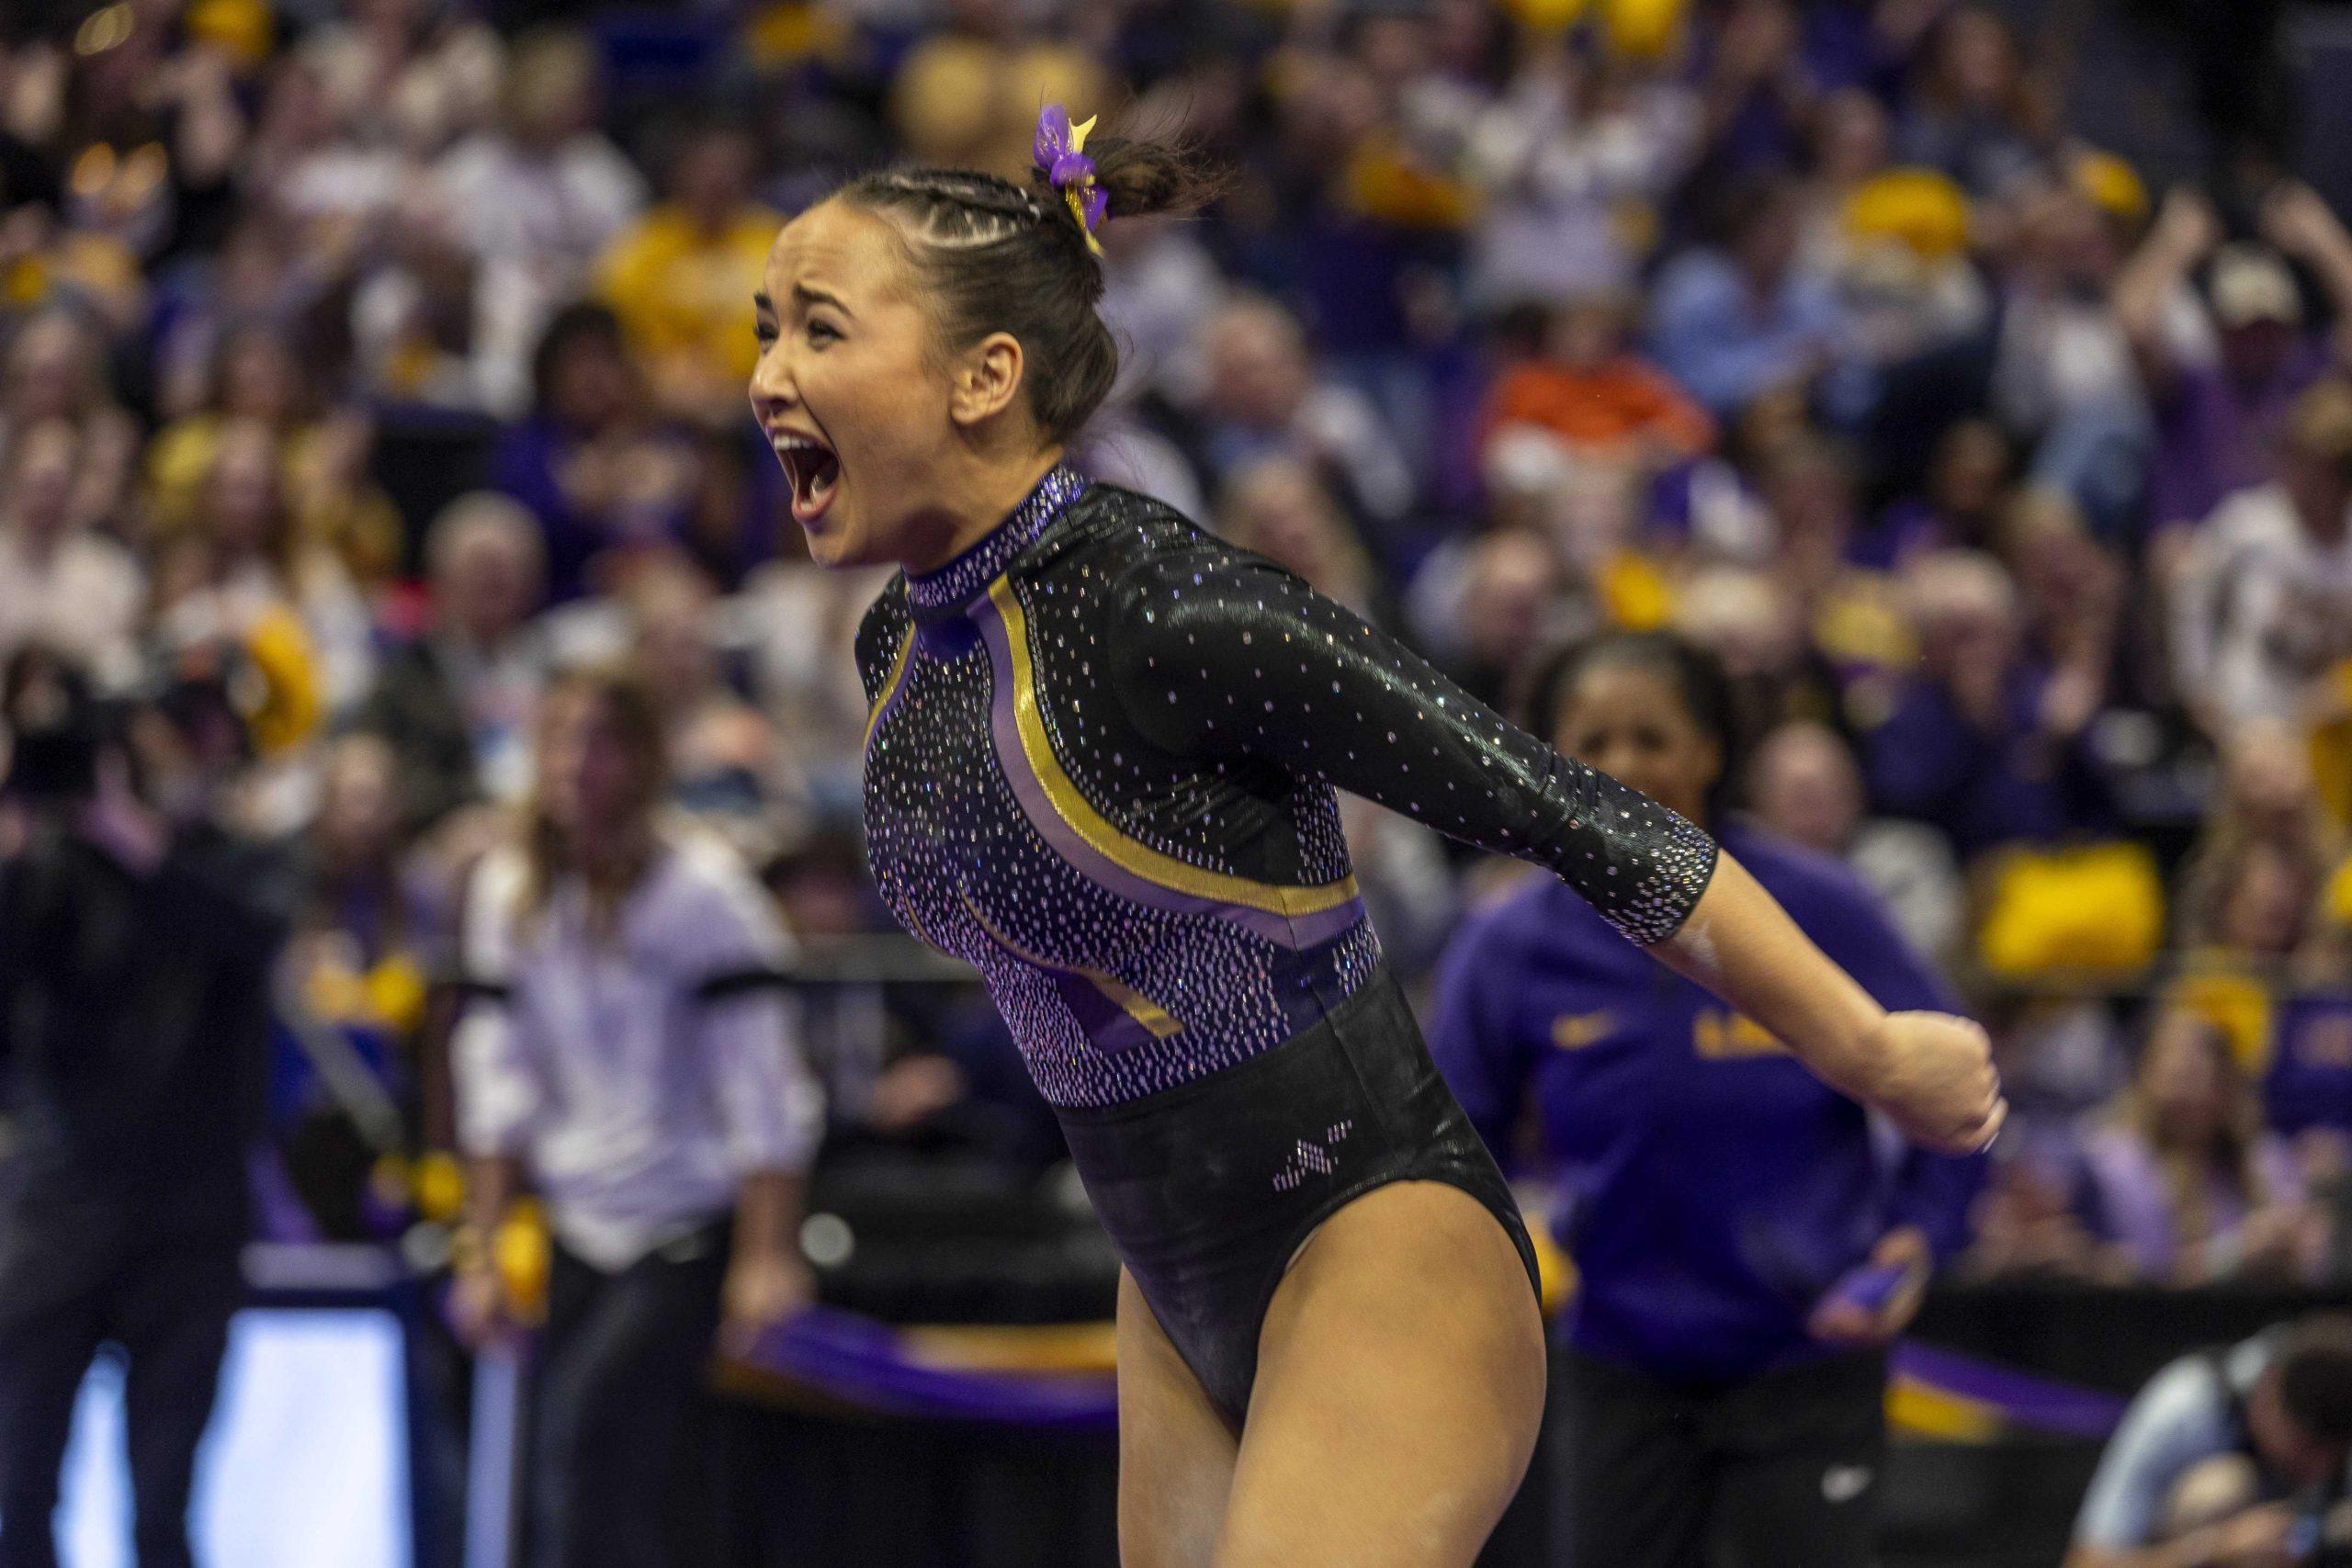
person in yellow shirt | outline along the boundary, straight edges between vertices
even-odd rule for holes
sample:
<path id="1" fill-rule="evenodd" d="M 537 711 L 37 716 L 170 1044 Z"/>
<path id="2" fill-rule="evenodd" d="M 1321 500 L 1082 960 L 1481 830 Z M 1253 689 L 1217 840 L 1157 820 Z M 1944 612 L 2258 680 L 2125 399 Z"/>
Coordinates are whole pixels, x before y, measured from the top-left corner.
<path id="1" fill-rule="evenodd" d="M 917 164 L 975 168 L 1022 182 L 1028 178 L 1038 106 L 1057 102 L 1105 105 L 1114 96 L 1114 85 L 1080 39 L 1042 36 L 1023 26 L 1018 8 L 1003 0 L 947 0 L 942 24 L 910 48 L 890 82 L 887 108 L 896 144 Z"/>
<path id="2" fill-rule="evenodd" d="M 620 235 L 598 264 L 598 293 L 618 317 L 629 343 L 649 368 L 654 390 L 666 410 L 687 417 L 733 417 L 758 351 L 749 299 L 757 291 L 770 241 L 783 219 L 751 197 L 757 167 L 752 141 L 741 130 L 714 125 L 688 134 L 670 164 L 667 197 Z"/>

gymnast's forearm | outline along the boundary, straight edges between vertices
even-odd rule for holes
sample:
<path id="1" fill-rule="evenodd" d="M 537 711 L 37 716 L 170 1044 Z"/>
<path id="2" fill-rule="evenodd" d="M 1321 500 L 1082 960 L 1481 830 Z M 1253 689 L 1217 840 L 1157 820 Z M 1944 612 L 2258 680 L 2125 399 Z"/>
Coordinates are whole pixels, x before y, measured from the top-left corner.
<path id="1" fill-rule="evenodd" d="M 1884 1066 L 1881 1028 L 1887 1012 L 1856 982 L 1822 953 L 1762 886 L 1727 852 L 1721 851 L 1705 890 L 1677 932 L 1647 950 L 1670 967 L 1710 990 L 1780 1040 L 1815 1074 L 1847 1094 L 1872 1099 Z"/>
<path id="2" fill-rule="evenodd" d="M 1853 979 L 1821 953 L 1748 874 L 1728 856 L 1720 854 L 1706 890 L 1674 933 L 1649 947 L 1660 959 L 1715 992 L 1788 1045 L 1804 1064 L 1832 1087 L 1886 1113 L 1906 1135 L 1930 1148 L 1955 1155 L 1983 1150 L 2001 1127 L 2007 1110 L 1984 1032 L 1968 1020 L 1932 1012 L 1885 1012 Z"/>

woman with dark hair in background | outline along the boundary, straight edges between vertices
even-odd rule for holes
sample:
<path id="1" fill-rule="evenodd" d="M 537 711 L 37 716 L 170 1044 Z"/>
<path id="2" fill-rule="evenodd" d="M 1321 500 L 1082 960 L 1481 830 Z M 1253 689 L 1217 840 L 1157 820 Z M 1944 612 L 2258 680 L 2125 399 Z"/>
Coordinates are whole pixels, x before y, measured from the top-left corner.
<path id="1" fill-rule="evenodd" d="M 2188 1009 L 2171 1006 L 2153 1014 L 2131 1080 L 2083 1136 L 2075 1210 L 2109 1253 L 2101 1260 L 2120 1278 L 2191 1287 L 2237 1276 L 2313 1282 L 2322 1273 L 2326 1251 L 2326 1224 L 2285 1141 L 2264 1128 L 2260 1099 L 2221 1025 Z"/>
<path id="2" fill-rule="evenodd" d="M 1984 1162 L 1909 1151 L 1874 1127 L 1865 1108 L 1806 1071 L 1772 1032 L 1637 953 L 1566 886 L 1535 878 L 1464 928 L 1442 970 L 1430 1047 L 1464 1108 L 1488 1142 L 1504 1148 L 1531 1099 L 1561 1184 L 1553 1228 L 1577 1265 L 1580 1290 L 1568 1324 L 1572 1439 L 1566 1480 L 1577 1562 L 1620 1568 L 1694 1568 L 1703 1561 L 1824 1568 L 1874 1562 L 1874 1480 L 1883 1458 L 1884 1343 L 1910 1321 L 1936 1262 L 1955 1251 Z M 1613 633 L 1578 642 L 1539 670 L 1527 716 L 1570 754 L 1711 830 L 1819 947 L 1887 1009 L 1950 1007 L 1950 996 L 1858 878 L 1835 861 L 1762 833 L 1721 811 L 1724 782 L 1736 776 L 1731 685 L 1715 658 L 1670 635 Z"/>
<path id="3" fill-rule="evenodd" d="M 1519 1483 L 1539 1424 L 1545 1364 L 1531 1247 L 1502 1178 L 1436 1073 L 1365 916 L 1338 817 L 1335 785 L 1560 874 L 1624 934 L 1732 997 L 1826 1077 L 1886 1107 L 1916 1135 L 1958 1149 L 1984 1143 L 2004 1113 L 1981 1031 L 1945 1016 L 1890 1015 L 1813 947 L 1748 875 L 1691 824 L 1501 722 L 1408 650 L 1271 563 L 1222 543 L 1163 505 L 1065 468 L 1065 448 L 1112 386 L 1118 352 L 1095 310 L 1104 287 L 1092 231 L 1105 218 L 1197 207 L 1205 185 L 1183 155 L 1147 141 L 1100 141 L 1055 107 L 1041 115 L 1030 186 L 960 170 L 893 170 L 855 180 L 782 230 L 755 306 L 763 351 L 750 390 L 819 564 L 902 567 L 859 627 L 857 655 L 871 703 L 864 795 L 876 880 L 899 919 L 931 944 L 977 964 L 1057 1117 L 1120 1257 L 1121 1543 L 1130 1563 L 1468 1563 Z"/>
<path id="4" fill-rule="evenodd" d="M 644 378 L 614 312 L 601 304 L 579 303 L 558 310 L 540 339 L 532 362 L 535 399 L 531 415 L 504 439 L 492 459 L 493 486 L 530 508 L 544 530 L 549 597 L 560 604 L 593 590 L 594 562 L 605 550 L 664 543 L 683 532 L 693 507 L 696 456 L 690 443 L 645 415 Z"/>
<path id="5" fill-rule="evenodd" d="M 820 1093 L 800 1059 L 777 975 L 786 941 L 764 894 L 738 857 L 714 838 L 670 829 L 658 815 L 668 778 L 662 716 L 644 685 L 626 675 L 577 671 L 556 681 L 541 705 L 535 792 L 516 839 L 475 872 L 462 945 L 476 998 L 452 1041 L 471 1224 L 461 1238 L 452 1307 L 461 1336 L 479 1345 L 514 1315 L 487 1247 L 526 1177 L 546 1202 L 555 1246 L 537 1378 L 533 1495 L 536 1562 L 547 1568 L 649 1568 L 666 1561 L 662 1514 L 673 1447 L 717 1331 L 736 1352 L 812 1294 L 797 1246 L 807 1167 L 821 1124 Z"/>

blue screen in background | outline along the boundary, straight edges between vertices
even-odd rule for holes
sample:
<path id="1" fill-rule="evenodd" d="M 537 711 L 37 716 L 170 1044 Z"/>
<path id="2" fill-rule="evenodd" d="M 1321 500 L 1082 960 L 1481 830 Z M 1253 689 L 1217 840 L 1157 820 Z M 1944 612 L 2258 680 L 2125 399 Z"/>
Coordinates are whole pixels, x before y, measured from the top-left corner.
<path id="1" fill-rule="evenodd" d="M 401 1324 L 390 1312 L 372 1309 L 248 1309 L 234 1319 L 215 1414 L 198 1459 L 191 1534 L 198 1559 L 207 1568 L 413 1568 L 408 1435 Z M 130 1568 L 129 1483 L 123 1448 L 120 1365 L 103 1357 L 84 1383 L 64 1469 L 58 1528 L 64 1568 Z"/>

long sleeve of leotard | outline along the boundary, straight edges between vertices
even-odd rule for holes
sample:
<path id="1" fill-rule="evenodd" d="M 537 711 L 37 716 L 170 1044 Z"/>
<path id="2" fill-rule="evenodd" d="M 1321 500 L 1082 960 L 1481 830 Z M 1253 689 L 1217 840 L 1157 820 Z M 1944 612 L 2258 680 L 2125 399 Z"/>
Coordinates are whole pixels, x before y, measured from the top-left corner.
<path id="1" fill-rule="evenodd" d="M 1549 866 L 1629 938 L 1646 946 L 1672 936 L 1699 900 L 1716 863 L 1714 841 L 1688 820 L 1510 725 L 1409 649 L 1272 563 L 1204 539 L 1198 547 L 1157 553 L 1122 573 L 1112 599 L 1118 613 L 1112 662 L 1117 691 L 1129 717 L 1155 744 L 1177 755 L 1212 761 L 1250 756 L 1374 800 L 1463 841 Z"/>

